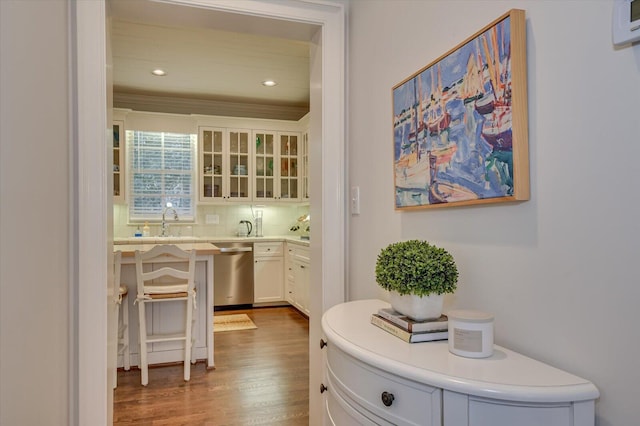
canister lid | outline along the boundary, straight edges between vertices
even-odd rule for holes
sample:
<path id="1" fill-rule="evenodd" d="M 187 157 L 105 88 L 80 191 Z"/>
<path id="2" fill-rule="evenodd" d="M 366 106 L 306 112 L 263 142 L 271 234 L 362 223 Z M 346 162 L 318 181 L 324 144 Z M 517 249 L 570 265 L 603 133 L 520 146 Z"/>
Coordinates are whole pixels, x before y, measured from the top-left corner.
<path id="1" fill-rule="evenodd" d="M 494 320 L 494 316 L 492 314 L 480 311 L 472 310 L 453 310 L 446 313 L 450 320 L 451 319 L 456 320 L 474 323 L 483 323 L 490 322 Z"/>

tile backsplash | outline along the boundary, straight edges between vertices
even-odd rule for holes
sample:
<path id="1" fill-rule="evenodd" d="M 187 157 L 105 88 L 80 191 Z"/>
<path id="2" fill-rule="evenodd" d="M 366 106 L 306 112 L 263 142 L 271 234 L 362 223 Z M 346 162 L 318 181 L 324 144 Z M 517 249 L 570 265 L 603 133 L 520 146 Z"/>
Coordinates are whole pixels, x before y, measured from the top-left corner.
<path id="1" fill-rule="evenodd" d="M 240 220 L 249 220 L 256 225 L 250 204 L 231 204 L 229 205 L 201 205 L 197 207 L 195 222 L 174 224 L 172 221 L 168 221 L 170 235 L 177 236 L 216 237 L 225 237 L 236 236 Z M 309 212 L 309 205 L 270 205 L 259 208 L 263 211 L 263 236 L 282 236 L 297 234 L 289 230 L 300 216 Z M 122 238 L 133 237 L 139 224 L 129 224 L 128 219 L 128 206 L 124 204 L 114 204 L 114 238 Z M 160 231 L 160 224 L 150 222 L 151 235 L 158 235 Z M 207 215 L 218 218 L 218 224 L 206 224 Z M 254 205 L 253 212 L 257 210 Z"/>

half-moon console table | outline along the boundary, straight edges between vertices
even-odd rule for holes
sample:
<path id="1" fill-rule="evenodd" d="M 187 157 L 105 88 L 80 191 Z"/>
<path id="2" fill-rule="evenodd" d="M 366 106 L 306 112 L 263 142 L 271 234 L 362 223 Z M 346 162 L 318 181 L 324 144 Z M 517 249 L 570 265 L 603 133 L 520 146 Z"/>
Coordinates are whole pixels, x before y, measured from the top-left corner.
<path id="1" fill-rule="evenodd" d="M 499 346 L 494 346 L 494 354 L 488 358 L 476 359 L 460 357 L 449 352 L 447 341 L 430 342 L 409 344 L 371 324 L 370 317 L 382 307 L 390 306 L 381 300 L 361 300 L 333 306 L 323 316 L 322 321 L 325 368 L 321 390 L 325 396 L 324 402 L 328 423 L 339 426 L 359 424 L 370 425 L 519 426 L 593 426 L 595 421 L 595 400 L 600 396 L 597 388 L 589 381 Z"/>

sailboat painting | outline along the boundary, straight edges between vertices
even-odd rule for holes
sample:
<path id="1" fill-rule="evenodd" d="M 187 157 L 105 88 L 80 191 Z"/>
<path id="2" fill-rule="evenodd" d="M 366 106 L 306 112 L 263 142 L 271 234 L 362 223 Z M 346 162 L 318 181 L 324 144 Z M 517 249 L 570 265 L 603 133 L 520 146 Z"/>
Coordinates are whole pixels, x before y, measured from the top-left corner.
<path id="1" fill-rule="evenodd" d="M 393 88 L 393 129 L 395 206 L 398 210 L 529 200 L 529 186 L 525 20 L 524 11 L 513 9 Z"/>

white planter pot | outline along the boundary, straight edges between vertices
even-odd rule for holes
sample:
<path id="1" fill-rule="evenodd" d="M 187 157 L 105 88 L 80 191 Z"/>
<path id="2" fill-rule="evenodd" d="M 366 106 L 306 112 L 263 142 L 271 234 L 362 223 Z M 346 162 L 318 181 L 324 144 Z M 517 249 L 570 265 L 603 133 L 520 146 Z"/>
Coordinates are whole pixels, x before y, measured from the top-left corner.
<path id="1" fill-rule="evenodd" d="M 438 318 L 442 315 L 444 295 L 431 294 L 427 296 L 407 295 L 401 295 L 395 291 L 390 291 L 390 303 L 394 310 L 403 314 L 416 321 L 423 321 L 429 319 L 434 319 Z"/>

